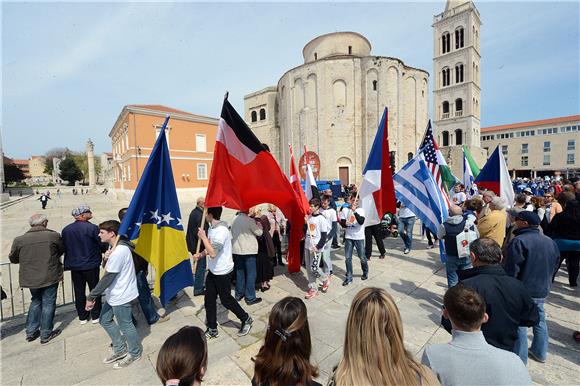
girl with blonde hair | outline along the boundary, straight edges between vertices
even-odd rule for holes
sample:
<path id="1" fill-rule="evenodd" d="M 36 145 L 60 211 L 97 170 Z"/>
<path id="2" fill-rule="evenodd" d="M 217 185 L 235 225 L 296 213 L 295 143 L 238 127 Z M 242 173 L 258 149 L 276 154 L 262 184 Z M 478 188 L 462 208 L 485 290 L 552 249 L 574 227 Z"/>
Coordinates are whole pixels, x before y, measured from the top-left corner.
<path id="1" fill-rule="evenodd" d="M 417 362 L 404 346 L 402 321 L 397 307 L 393 299 L 384 289 L 369 287 L 361 290 L 355 297 L 352 303 L 348 317 L 345 335 L 343 356 L 336 369 L 330 384 L 335 386 L 398 385 L 440 385 L 431 370 Z"/>

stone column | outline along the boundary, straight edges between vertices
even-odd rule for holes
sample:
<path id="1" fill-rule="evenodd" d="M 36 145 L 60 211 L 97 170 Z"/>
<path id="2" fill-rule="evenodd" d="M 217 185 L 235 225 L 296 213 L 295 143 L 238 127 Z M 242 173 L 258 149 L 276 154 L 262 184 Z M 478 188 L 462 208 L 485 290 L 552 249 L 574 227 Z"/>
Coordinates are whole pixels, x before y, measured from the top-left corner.
<path id="1" fill-rule="evenodd" d="M 88 165 L 89 181 L 89 188 L 94 188 L 96 184 L 95 170 L 94 157 L 94 146 L 93 142 L 89 139 L 87 142 L 86 146 L 87 156 Z"/>

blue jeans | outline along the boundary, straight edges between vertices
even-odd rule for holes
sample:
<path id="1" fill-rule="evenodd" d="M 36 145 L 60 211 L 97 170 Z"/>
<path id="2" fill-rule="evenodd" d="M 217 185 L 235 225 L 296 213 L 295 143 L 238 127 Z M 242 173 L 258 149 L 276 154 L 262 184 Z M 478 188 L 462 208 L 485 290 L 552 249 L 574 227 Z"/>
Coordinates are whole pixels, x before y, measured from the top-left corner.
<path id="1" fill-rule="evenodd" d="M 132 319 L 132 307 L 130 302 L 117 306 L 111 306 L 105 301 L 102 306 L 100 317 L 100 323 L 112 340 L 114 353 L 120 353 L 127 350 L 132 357 L 139 357 L 143 351 L 140 342 L 140 338 L 134 325 Z"/>
<path id="2" fill-rule="evenodd" d="M 368 275 L 368 266 L 367 259 L 364 253 L 364 240 L 359 240 L 345 239 L 345 252 L 346 274 L 346 280 L 352 281 L 353 274 L 352 259 L 353 250 L 356 246 L 357 253 L 359 258 L 361 262 L 361 268 L 364 275 Z"/>
<path id="3" fill-rule="evenodd" d="M 548 346 L 548 330 L 545 317 L 544 305 L 545 299 L 543 298 L 531 298 L 537 306 L 539 313 L 539 323 L 532 327 L 533 331 L 533 335 L 532 344 L 530 349 L 536 358 L 546 361 Z M 518 338 L 515 344 L 514 351 L 521 359 L 527 366 L 528 358 L 528 336 L 527 338 L 528 327 L 518 327 Z"/>
<path id="4" fill-rule="evenodd" d="M 156 323 L 159 319 L 159 315 L 155 307 L 151 294 L 150 288 L 144 271 L 141 271 L 136 274 L 138 291 L 139 293 L 139 302 L 144 315 L 149 325 Z"/>
<path id="5" fill-rule="evenodd" d="M 246 302 L 251 302 L 256 299 L 255 285 L 257 272 L 256 271 L 256 255 L 239 255 L 233 254 L 234 264 L 234 268 L 236 271 L 236 283 L 235 294 L 238 299 L 244 295 Z"/>
<path id="6" fill-rule="evenodd" d="M 404 242 L 405 248 L 410 250 L 412 246 L 412 241 L 414 222 L 415 224 L 416 217 L 407 217 L 405 218 L 399 218 L 398 226 L 398 230 L 400 235 Z"/>
<path id="7" fill-rule="evenodd" d="M 199 259 L 196 266 L 196 270 L 194 276 L 194 295 L 200 295 L 204 292 L 205 284 L 206 258 L 204 257 Z"/>
<path id="8" fill-rule="evenodd" d="M 471 259 L 468 257 L 460 258 L 456 256 L 446 255 L 445 257 L 446 275 L 447 273 L 448 289 L 458 284 L 458 276 L 457 271 L 472 268 Z"/>
<path id="9" fill-rule="evenodd" d="M 55 313 L 58 284 L 57 283 L 50 286 L 41 288 L 31 289 L 30 290 L 32 298 L 26 321 L 26 336 L 31 338 L 40 327 L 40 335 L 41 339 L 48 339 L 53 330 L 53 321 Z"/>

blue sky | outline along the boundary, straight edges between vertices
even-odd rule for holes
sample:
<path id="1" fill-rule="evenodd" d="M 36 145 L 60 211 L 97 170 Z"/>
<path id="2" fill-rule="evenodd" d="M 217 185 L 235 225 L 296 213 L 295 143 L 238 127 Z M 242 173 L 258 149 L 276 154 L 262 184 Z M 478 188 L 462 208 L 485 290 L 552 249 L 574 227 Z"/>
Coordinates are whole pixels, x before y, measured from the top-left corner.
<path id="1" fill-rule="evenodd" d="M 44 153 L 54 146 L 82 150 L 88 137 L 94 141 L 97 153 L 111 150 L 108 134 L 123 106 L 129 104 L 161 104 L 198 114 L 218 117 L 224 92 L 229 90 L 231 103 L 242 113 L 244 95 L 276 83 L 285 71 L 302 63 L 302 47 L 319 34 L 346 30 L 359 32 L 371 40 L 373 55 L 398 57 L 408 65 L 432 72 L 433 16 L 444 11 L 444 0 L 435 2 L 245 3 L 205 3 L 183 2 L 151 3 L 78 3 L 18 2 L 2 3 L 2 131 L 4 152 L 7 156 L 22 158 Z M 476 2 L 483 21 L 481 36 L 482 126 L 533 120 L 580 113 L 579 2 L 481 2 Z"/>

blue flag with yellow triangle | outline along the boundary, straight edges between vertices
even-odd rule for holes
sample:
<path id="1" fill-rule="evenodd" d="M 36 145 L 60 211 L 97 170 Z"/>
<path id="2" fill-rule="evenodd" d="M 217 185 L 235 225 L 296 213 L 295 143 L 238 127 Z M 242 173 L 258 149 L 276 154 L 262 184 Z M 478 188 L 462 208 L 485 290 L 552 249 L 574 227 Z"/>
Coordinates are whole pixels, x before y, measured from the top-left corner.
<path id="1" fill-rule="evenodd" d="M 160 300 L 163 305 L 180 290 L 188 286 L 193 286 L 193 280 L 192 269 L 186 242 L 170 159 L 165 132 L 169 117 L 168 115 L 160 132 L 119 230 L 119 235 L 127 236 L 135 245 L 135 252 L 147 260 L 155 269 L 155 282 L 154 293 Z"/>

